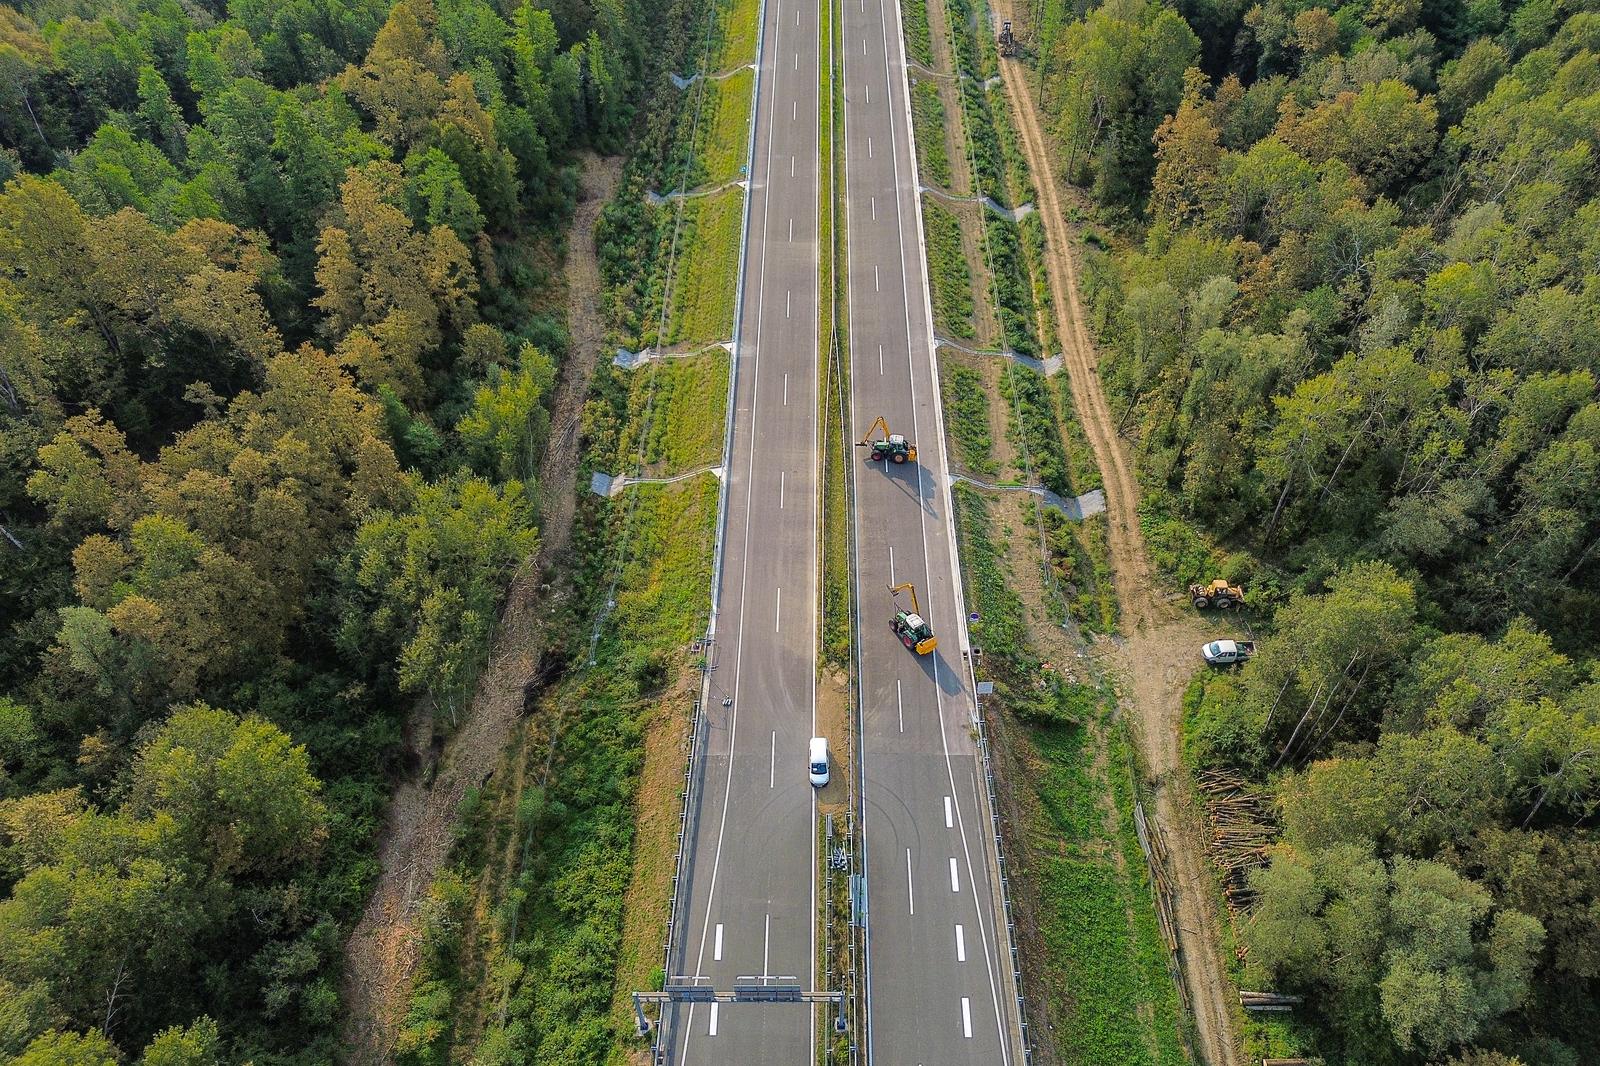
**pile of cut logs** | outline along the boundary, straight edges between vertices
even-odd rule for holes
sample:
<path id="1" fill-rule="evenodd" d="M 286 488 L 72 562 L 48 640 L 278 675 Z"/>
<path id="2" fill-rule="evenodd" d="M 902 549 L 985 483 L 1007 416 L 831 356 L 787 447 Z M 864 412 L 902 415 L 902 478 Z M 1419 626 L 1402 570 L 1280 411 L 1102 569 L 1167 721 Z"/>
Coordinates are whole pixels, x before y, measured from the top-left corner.
<path id="1" fill-rule="evenodd" d="M 1288 1012 L 1303 1002 L 1303 997 L 1296 995 L 1286 995 L 1270 992 L 1262 992 L 1239 990 L 1240 1004 L 1247 1010 L 1271 1012 Z"/>
<path id="2" fill-rule="evenodd" d="M 1266 799 L 1243 779 L 1227 771 L 1205 770 L 1198 774 L 1197 783 L 1204 794 L 1208 832 L 1207 847 L 1211 859 L 1223 874 L 1223 886 L 1231 919 L 1237 923 L 1240 913 L 1249 909 L 1255 898 L 1248 881 L 1250 871 L 1266 863 L 1266 848 L 1277 839 L 1278 829 Z"/>

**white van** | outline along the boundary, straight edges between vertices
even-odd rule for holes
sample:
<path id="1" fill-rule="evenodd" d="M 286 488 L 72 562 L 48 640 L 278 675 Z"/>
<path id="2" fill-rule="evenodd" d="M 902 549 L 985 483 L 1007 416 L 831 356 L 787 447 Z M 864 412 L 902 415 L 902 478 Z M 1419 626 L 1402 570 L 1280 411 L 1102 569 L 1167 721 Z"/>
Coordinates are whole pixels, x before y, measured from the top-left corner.
<path id="1" fill-rule="evenodd" d="M 829 755 L 826 737 L 814 737 L 810 739 L 809 758 L 809 781 L 815 787 L 822 787 L 827 785 L 829 781 Z"/>

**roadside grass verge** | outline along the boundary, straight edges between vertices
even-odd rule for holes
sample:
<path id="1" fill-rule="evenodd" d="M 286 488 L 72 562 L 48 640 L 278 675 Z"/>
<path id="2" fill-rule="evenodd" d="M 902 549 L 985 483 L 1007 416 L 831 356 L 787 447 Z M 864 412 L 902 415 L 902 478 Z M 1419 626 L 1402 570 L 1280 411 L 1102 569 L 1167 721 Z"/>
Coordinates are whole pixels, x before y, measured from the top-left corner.
<path id="1" fill-rule="evenodd" d="M 748 135 L 754 80 L 754 70 L 741 69 L 725 77 L 707 80 L 704 84 L 705 97 L 698 125 L 695 130 L 694 161 L 697 185 L 713 187 L 739 178 L 747 160 Z"/>
<path id="2" fill-rule="evenodd" d="M 759 0 L 731 0 L 722 20 L 722 41 L 710 68 L 712 73 L 725 72 L 753 62 L 756 57 L 758 33 L 761 5 Z"/>
<path id="3" fill-rule="evenodd" d="M 903 29 L 907 51 L 911 58 L 925 67 L 932 68 L 934 62 L 926 0 L 902 0 L 901 4 Z"/>
<path id="4" fill-rule="evenodd" d="M 999 474 L 999 466 L 994 458 L 985 379 L 979 371 L 962 363 L 946 360 L 941 362 L 944 408 L 949 435 L 955 442 L 956 460 L 972 475 L 989 481 Z"/>
<path id="5" fill-rule="evenodd" d="M 732 337 L 744 196 L 740 188 L 735 188 L 684 202 L 674 280 L 671 286 L 671 307 L 664 346 L 712 344 Z M 666 239 L 670 239 L 670 227 L 666 227 Z"/>
<path id="6" fill-rule="evenodd" d="M 933 304 L 933 315 L 936 328 L 942 335 L 967 339 L 975 338 L 976 331 L 971 271 L 964 252 L 960 223 L 956 214 L 929 196 L 924 196 L 922 208 Z"/>
<path id="7" fill-rule="evenodd" d="M 671 476 L 720 461 L 722 449 L 730 359 L 725 349 L 715 346 L 693 356 L 665 359 L 627 379 L 637 404 L 643 405 L 647 391 L 655 389 L 654 403 L 662 416 L 650 419 L 647 427 L 631 421 L 623 430 L 618 443 L 618 471 L 631 471 L 636 463 L 641 433 L 647 434 L 643 451 L 643 466 L 654 476 Z"/>
<path id="8" fill-rule="evenodd" d="M 1007 840 L 1027 909 L 1023 953 L 1026 974 L 1049 1017 L 1032 1019 L 1036 1030 L 1048 1030 L 1061 1062 L 1080 1066 L 1182 1066 L 1185 1062 L 1178 997 L 1155 915 L 1152 892 L 1134 824 L 1133 772 L 1124 728 L 1112 717 L 1113 700 L 1103 686 L 1070 675 L 1079 667 L 1066 662 L 1047 670 L 1030 640 L 1028 621 L 1043 605 L 1027 597 L 1007 564 L 1028 554 L 1009 550 L 1010 537 L 1029 534 L 996 529 L 991 506 L 980 493 L 958 485 L 955 490 L 958 535 L 969 600 L 980 619 L 973 626 L 974 642 L 982 646 L 981 672 L 997 684 L 988 713 L 1001 715 L 1002 801 L 1008 804 Z"/>
<path id="9" fill-rule="evenodd" d="M 951 188 L 952 172 L 945 139 L 946 114 L 937 84 L 930 79 L 914 81 L 912 87 L 912 117 L 919 164 L 924 183 L 946 190 Z"/>

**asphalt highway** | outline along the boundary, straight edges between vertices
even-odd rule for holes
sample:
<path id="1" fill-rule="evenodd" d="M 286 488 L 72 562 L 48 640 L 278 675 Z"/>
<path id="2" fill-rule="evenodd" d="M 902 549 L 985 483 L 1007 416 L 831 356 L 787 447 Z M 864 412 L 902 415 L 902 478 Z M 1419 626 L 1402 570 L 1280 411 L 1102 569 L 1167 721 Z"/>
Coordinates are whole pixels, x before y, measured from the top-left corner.
<path id="1" fill-rule="evenodd" d="M 951 516 L 900 14 L 894 0 L 842 0 L 852 417 L 859 435 L 880 415 L 919 447 L 918 464 L 858 463 L 854 473 L 861 754 L 868 903 L 866 1044 L 868 1066 L 1004 1066 L 1021 1061 L 1013 1007 L 1015 999 L 981 767 L 972 734 L 975 706 Z M 940 645 L 923 657 L 902 646 L 888 625 L 895 609 L 887 588 L 912 581 Z"/>
<path id="2" fill-rule="evenodd" d="M 817 603 L 818 356 L 819 25 L 817 0 L 764 0 L 735 355 L 733 423 L 723 515 L 723 544 L 700 763 L 690 808 L 682 903 L 671 951 L 674 976 L 725 990 L 765 978 L 815 988 L 815 803 L 807 772 L 808 745 L 815 726 Z M 797 1004 L 698 1004 L 668 1007 L 662 1035 L 676 1064 L 805 1064 L 814 1061 L 813 1008 Z"/>

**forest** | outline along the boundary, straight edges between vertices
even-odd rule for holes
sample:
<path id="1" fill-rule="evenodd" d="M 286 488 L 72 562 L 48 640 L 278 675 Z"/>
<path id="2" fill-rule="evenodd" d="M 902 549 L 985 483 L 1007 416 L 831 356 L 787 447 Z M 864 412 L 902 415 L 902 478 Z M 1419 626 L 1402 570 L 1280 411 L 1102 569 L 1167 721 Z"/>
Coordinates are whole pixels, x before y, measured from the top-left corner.
<path id="1" fill-rule="evenodd" d="M 1575 1065 L 1600 1060 L 1600 663 L 1600 393 L 1600 172 L 1600 12 L 1584 0 L 1353 0 L 1349 3 L 1113 0 L 1086 12 L 1044 0 L 1024 21 L 1061 165 L 1117 239 L 1085 258 L 1106 384 L 1123 432 L 1134 439 L 1145 496 L 1140 517 L 1158 564 L 1175 582 L 1220 576 L 1246 583 L 1261 652 L 1238 673 L 1208 672 L 1190 690 L 1184 751 L 1193 769 L 1243 779 L 1273 813 L 1274 841 L 1249 877 L 1237 922 L 1240 985 L 1305 997 L 1292 1019 L 1248 1023 L 1246 1054 L 1314 1057 L 1331 1064 Z"/>
<path id="2" fill-rule="evenodd" d="M 576 188 L 575 152 L 621 150 L 680 32 L 638 0 L 536 3 L 526 0 L 25 0 L 0 7 L 0 756 L 0 1060 L 31 1064 L 326 1063 L 338 1046 L 340 949 L 371 885 L 388 780 L 401 771 L 401 726 L 420 700 L 441 738 L 455 726 L 484 658 L 507 583 L 539 543 L 539 487 L 532 476 L 549 430 L 547 396 L 568 349 L 564 322 L 548 301 Z"/>

